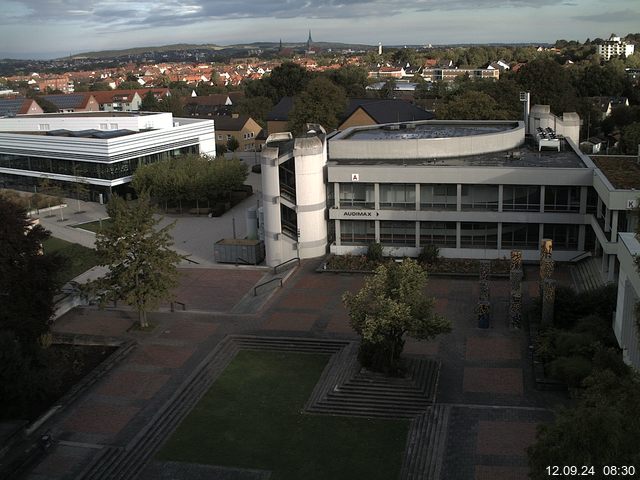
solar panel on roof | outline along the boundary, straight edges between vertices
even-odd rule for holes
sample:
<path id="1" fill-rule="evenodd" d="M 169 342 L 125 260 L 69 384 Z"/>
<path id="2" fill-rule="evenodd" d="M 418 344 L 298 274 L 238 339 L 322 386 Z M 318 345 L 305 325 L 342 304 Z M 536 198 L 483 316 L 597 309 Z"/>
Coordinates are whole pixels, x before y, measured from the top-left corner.
<path id="1" fill-rule="evenodd" d="M 45 95 L 43 98 L 48 101 L 49 101 L 55 105 L 60 109 L 64 109 L 77 108 L 81 107 L 84 99 L 84 95 L 80 94 L 67 94 L 65 95 Z"/>
<path id="2" fill-rule="evenodd" d="M 11 115 L 16 115 L 19 111 L 21 107 L 24 102 L 24 99 L 4 99 L 0 101 L 0 115 L 4 116 Z"/>

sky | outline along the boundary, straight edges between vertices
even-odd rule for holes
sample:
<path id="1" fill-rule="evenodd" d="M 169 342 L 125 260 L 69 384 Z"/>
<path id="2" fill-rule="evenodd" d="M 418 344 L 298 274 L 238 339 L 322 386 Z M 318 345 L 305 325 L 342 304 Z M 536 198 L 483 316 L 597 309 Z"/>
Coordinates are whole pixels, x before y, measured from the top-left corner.
<path id="1" fill-rule="evenodd" d="M 255 42 L 305 42 L 310 28 L 313 40 L 369 44 L 405 45 L 468 43 L 552 43 L 559 39 L 583 41 L 588 38 L 607 38 L 612 32 L 622 36 L 640 31 L 640 0 L 312 0 L 0 0 L 0 58 L 49 59 L 91 51 L 184 43 L 224 45 Z"/>

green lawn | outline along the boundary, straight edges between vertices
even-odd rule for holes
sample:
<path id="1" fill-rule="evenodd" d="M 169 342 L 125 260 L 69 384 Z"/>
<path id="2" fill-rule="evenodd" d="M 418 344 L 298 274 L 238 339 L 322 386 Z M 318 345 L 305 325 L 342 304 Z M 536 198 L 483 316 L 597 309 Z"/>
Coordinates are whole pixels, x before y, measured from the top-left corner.
<path id="1" fill-rule="evenodd" d="M 328 356 L 244 350 L 240 352 L 183 422 L 158 454 L 159 459 L 268 470 L 273 471 L 272 480 L 309 480 L 396 479 L 399 474 L 409 424 L 408 420 L 373 419 L 303 414 L 302 409 L 328 360 Z"/>
<path id="2" fill-rule="evenodd" d="M 78 228 L 90 231 L 96 233 L 101 230 L 101 224 L 103 229 L 108 226 L 113 222 L 110 218 L 106 219 L 74 225 L 73 228 Z"/>
<path id="3" fill-rule="evenodd" d="M 43 243 L 43 248 L 45 255 L 51 253 L 58 253 L 68 259 L 70 267 L 60 273 L 63 282 L 66 283 L 96 265 L 98 261 L 95 250 L 73 243 L 68 242 L 54 237 L 51 237 Z"/>

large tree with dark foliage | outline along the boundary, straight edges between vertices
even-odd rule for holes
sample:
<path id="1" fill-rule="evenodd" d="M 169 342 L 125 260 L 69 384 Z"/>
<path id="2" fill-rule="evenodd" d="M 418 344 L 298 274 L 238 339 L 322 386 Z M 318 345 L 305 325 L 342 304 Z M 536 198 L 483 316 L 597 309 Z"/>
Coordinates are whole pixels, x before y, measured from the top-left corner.
<path id="1" fill-rule="evenodd" d="M 24 415 L 31 405 L 45 394 L 53 380 L 44 373 L 42 366 L 45 362 L 41 346 L 43 337 L 49 330 L 49 322 L 53 313 L 54 295 L 59 289 L 58 273 L 64 266 L 64 261 L 56 255 L 42 255 L 42 243 L 50 234 L 39 225 L 32 225 L 24 210 L 0 195 L 0 238 L 2 242 L 0 250 L 0 418 L 10 418 Z"/>
<path id="2" fill-rule="evenodd" d="M 13 333 L 24 352 L 32 352 L 37 349 L 40 336 L 48 332 L 50 319 L 53 313 L 53 299 L 60 286 L 58 279 L 58 273 L 64 264 L 64 260 L 55 255 L 42 255 L 42 244 L 51 234 L 39 225 L 33 225 L 23 209 L 0 196 L 0 237 L 2 241 L 0 252 L 0 331 Z"/>

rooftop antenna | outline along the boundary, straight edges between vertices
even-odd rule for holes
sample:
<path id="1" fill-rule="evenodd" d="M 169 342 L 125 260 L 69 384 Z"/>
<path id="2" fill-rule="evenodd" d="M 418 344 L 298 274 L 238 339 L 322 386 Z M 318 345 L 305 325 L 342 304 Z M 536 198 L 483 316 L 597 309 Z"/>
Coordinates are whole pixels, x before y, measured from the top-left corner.
<path id="1" fill-rule="evenodd" d="M 530 102 L 530 92 L 520 92 L 520 100 L 523 104 L 524 109 L 524 113 L 523 118 L 525 126 L 525 133 L 529 133 L 529 124 Z"/>

